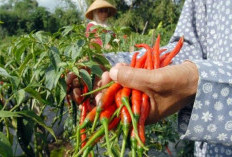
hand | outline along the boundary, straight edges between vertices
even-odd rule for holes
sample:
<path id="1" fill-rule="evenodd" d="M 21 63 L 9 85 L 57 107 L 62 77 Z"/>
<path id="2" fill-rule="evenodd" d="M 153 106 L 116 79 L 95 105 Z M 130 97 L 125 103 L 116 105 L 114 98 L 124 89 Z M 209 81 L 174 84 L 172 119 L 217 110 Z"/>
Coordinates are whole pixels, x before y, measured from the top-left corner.
<path id="1" fill-rule="evenodd" d="M 83 101 L 83 97 L 81 95 L 83 94 L 82 91 L 83 86 L 84 82 L 77 77 L 74 72 L 69 72 L 67 75 L 66 81 L 67 87 L 67 97 L 70 101 L 73 100 L 78 106 L 79 104 L 79 109 L 81 109 L 81 102 Z M 103 79 L 102 78 L 101 81 L 99 77 L 97 77 L 95 79 L 93 90 L 102 86 L 110 82 L 111 80 L 109 76 L 109 72 L 104 72 L 102 75 Z M 94 96 L 96 100 L 99 100 L 101 96 L 102 91 L 99 93 L 95 93 Z M 93 107 L 96 103 L 96 101 L 92 103 L 94 104 L 91 104 Z M 106 69 L 104 67 L 100 67 L 104 70 Z"/>
<path id="2" fill-rule="evenodd" d="M 132 68 L 128 66 L 124 66 L 120 65 L 116 66 L 111 69 L 109 74 L 112 79 L 113 80 L 127 87 L 137 89 L 146 93 L 150 97 L 151 105 L 150 113 L 148 119 L 147 123 L 153 123 L 158 121 L 162 118 L 166 117 L 176 112 L 182 108 L 194 99 L 198 84 L 198 71 L 196 65 L 191 62 L 187 61 L 179 65 L 174 65 L 154 70 L 138 69 Z"/>

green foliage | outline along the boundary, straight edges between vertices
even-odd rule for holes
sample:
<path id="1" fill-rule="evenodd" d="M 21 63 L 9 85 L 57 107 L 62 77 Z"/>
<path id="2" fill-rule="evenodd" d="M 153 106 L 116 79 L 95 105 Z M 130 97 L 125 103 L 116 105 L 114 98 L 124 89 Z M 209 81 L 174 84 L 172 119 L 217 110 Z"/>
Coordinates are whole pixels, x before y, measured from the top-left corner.
<path id="1" fill-rule="evenodd" d="M 61 8 L 57 8 L 55 12 L 53 13 L 49 12 L 46 8 L 38 6 L 38 4 L 36 0 L 23 0 L 19 1 L 10 1 L 4 5 L 0 6 L 0 20 L 4 22 L 5 23 L 1 23 L 0 30 L 0 37 L 4 38 L 5 37 L 9 35 L 11 36 L 14 35 L 18 35 L 26 33 L 29 33 L 33 31 L 37 31 L 42 30 L 54 33 L 54 32 L 58 31 L 58 29 L 66 25 L 80 23 L 80 15 L 76 8 L 72 5 L 70 5 L 74 3 L 69 2 L 69 8 L 65 10 Z"/>
<path id="2" fill-rule="evenodd" d="M 133 31 L 140 32 L 142 32 L 145 28 L 147 32 L 147 30 L 156 28 L 159 23 L 162 22 L 164 27 L 168 26 L 169 25 L 176 24 L 180 14 L 180 11 L 182 7 L 183 3 L 179 2 L 176 2 L 172 0 L 133 0 L 130 6 L 125 5 L 124 2 L 122 2 L 118 0 L 114 0 L 114 3 L 118 9 L 118 14 L 116 15 L 116 19 L 115 21 L 116 25 L 123 26 L 127 26 L 131 27 Z M 146 23 L 148 23 L 147 25 L 146 27 Z"/>
<path id="3" fill-rule="evenodd" d="M 66 85 L 65 78 L 61 77 L 62 74 L 66 74 L 66 71 L 73 71 L 88 85 L 89 89 L 93 88 L 91 75 L 81 67 L 89 67 L 94 75 L 95 74 L 101 77 L 102 71 L 99 64 L 102 64 L 102 54 L 105 50 L 101 48 L 97 50 L 89 48 L 90 39 L 85 37 L 85 25 L 74 25 L 70 26 L 64 27 L 57 32 L 52 34 L 41 31 L 24 35 L 14 39 L 8 46 L 2 48 L 0 55 L 2 57 L 2 61 L 0 65 L 0 80 L 4 82 L 0 86 L 0 98 L 1 102 L 0 119 L 0 124 L 7 128 L 18 129 L 18 141 L 26 154 L 30 155 L 35 153 L 40 154 L 41 151 L 47 149 L 47 137 L 49 133 L 56 138 L 51 126 L 45 125 L 44 109 L 49 106 L 54 109 L 54 112 L 60 113 L 58 117 L 62 117 L 62 112 L 64 105 L 64 101 L 66 94 Z M 26 141 L 27 138 L 23 138 L 32 131 L 35 138 L 36 142 Z M 22 123 L 29 120 L 32 121 L 31 124 L 35 124 L 29 128 L 28 123 Z M 43 128 L 42 133 L 44 137 L 41 142 L 40 133 L 41 127 Z M 6 134 L 9 139 L 11 133 L 7 130 Z M 14 126 L 15 118 L 17 118 L 17 127 Z M 104 66 L 110 65 L 104 59 L 104 61 Z M 36 152 L 31 149 L 31 145 L 34 145 Z M 53 121 L 57 121 L 57 117 Z M 35 144 L 37 143 L 42 143 L 39 145 Z"/>
<path id="4" fill-rule="evenodd" d="M 9 141 L 5 135 L 1 132 L 0 133 L 0 155 L 4 157 L 7 156 L 5 157 L 9 156 L 13 156 L 13 153 L 10 142 Z"/>

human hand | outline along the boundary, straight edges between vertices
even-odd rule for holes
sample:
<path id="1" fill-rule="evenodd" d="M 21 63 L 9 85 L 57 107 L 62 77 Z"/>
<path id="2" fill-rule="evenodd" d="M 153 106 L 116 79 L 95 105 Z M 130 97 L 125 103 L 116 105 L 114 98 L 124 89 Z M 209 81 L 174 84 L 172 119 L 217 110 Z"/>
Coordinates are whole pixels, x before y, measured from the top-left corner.
<path id="1" fill-rule="evenodd" d="M 130 88 L 137 89 L 147 94 L 150 98 L 151 104 L 150 113 L 147 122 L 149 123 L 153 123 L 176 112 L 182 108 L 187 104 L 192 101 L 194 97 L 197 90 L 198 80 L 198 71 L 196 65 L 191 62 L 187 61 L 179 65 L 168 66 L 155 70 L 137 69 L 126 66 L 118 65 L 110 69 L 109 75 L 113 80 L 125 86 Z"/>
<path id="2" fill-rule="evenodd" d="M 79 109 L 83 108 L 81 104 L 84 98 L 82 95 L 83 93 L 83 88 L 84 82 L 76 76 L 74 72 L 69 72 L 67 75 L 66 81 L 67 89 L 67 100 L 68 98 L 71 102 L 72 99 L 78 106 L 79 104 Z M 94 83 L 93 90 L 102 86 L 106 84 L 111 81 L 110 77 L 109 76 L 109 72 L 104 72 L 102 75 L 103 79 L 96 77 Z M 96 100 L 99 100 L 101 96 L 101 93 L 105 90 L 99 92 L 95 93 L 94 92 L 94 96 Z M 91 101 L 94 102 L 90 105 L 93 107 L 96 103 L 96 101 Z M 101 68 L 104 70 L 105 70 L 102 66 Z"/>

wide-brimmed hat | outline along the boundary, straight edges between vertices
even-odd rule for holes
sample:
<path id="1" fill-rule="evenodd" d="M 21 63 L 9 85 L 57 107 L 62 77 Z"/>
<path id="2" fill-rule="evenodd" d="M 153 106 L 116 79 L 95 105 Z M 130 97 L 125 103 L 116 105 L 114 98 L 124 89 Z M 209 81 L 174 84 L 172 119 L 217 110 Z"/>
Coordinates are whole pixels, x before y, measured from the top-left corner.
<path id="1" fill-rule="evenodd" d="M 86 17 L 87 18 L 91 20 L 93 20 L 93 11 L 97 9 L 104 8 L 109 8 L 108 17 L 113 16 L 117 11 L 117 10 L 113 5 L 108 2 L 104 0 L 95 0 L 90 6 L 87 11 L 85 15 Z"/>

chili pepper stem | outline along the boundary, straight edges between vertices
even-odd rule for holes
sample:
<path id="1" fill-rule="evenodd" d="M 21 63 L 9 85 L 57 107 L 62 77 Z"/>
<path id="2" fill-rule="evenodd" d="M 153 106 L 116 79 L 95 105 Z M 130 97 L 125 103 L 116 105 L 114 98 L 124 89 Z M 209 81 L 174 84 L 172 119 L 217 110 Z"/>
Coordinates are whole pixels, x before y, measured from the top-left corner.
<path id="1" fill-rule="evenodd" d="M 101 121 L 103 125 L 105 132 L 105 136 L 107 147 L 108 155 L 112 157 L 114 156 L 111 150 L 109 138 L 108 125 L 108 120 L 105 118 L 104 117 Z"/>
<path id="2" fill-rule="evenodd" d="M 136 157 L 136 149 L 137 145 L 136 147 L 137 143 L 135 138 L 131 138 L 132 148 L 132 157 Z"/>
<path id="3" fill-rule="evenodd" d="M 91 155 L 91 157 L 95 157 L 94 151 L 92 149 L 90 153 Z"/>
<path id="4" fill-rule="evenodd" d="M 132 123 L 134 130 L 136 140 L 137 138 L 138 144 L 139 144 L 146 150 L 148 150 L 148 148 L 144 146 L 144 145 L 138 135 L 138 127 L 133 113 L 129 104 L 129 100 L 128 97 L 122 97 L 122 101 L 123 105 L 125 105 L 131 117 Z"/>
<path id="5" fill-rule="evenodd" d="M 123 128 L 123 139 L 121 152 L 120 157 L 124 157 L 125 150 L 126 146 L 127 139 L 129 132 L 129 124 L 125 124 L 127 125 L 123 125 L 122 130 Z"/>
<path id="6" fill-rule="evenodd" d="M 89 154 L 92 149 L 91 147 L 88 147 L 83 153 L 82 157 L 88 157 Z"/>
<path id="7" fill-rule="evenodd" d="M 103 86 L 101 86 L 101 87 L 91 91 L 87 93 L 82 94 L 81 96 L 86 96 L 94 93 L 102 90 L 109 87 L 113 84 L 115 83 L 112 81 L 111 82 Z"/>
<path id="8" fill-rule="evenodd" d="M 118 117 L 120 113 L 123 106 L 122 104 L 117 110 L 117 114 L 116 112 L 117 117 Z"/>
<path id="9" fill-rule="evenodd" d="M 140 145 L 138 148 L 138 157 L 143 157 L 143 149 Z"/>
<path id="10" fill-rule="evenodd" d="M 120 156 L 120 152 L 119 148 L 115 146 L 112 150 L 112 152 L 114 155 L 116 157 Z M 113 146 L 113 142 L 111 147 L 112 149 Z"/>
<path id="11" fill-rule="evenodd" d="M 119 124 L 114 134 L 110 140 L 109 139 L 110 143 L 114 143 L 113 142 L 117 137 L 119 137 L 119 136 L 121 132 L 122 125 L 120 124 Z M 105 143 L 100 146 L 104 147 L 106 146 L 106 143 Z"/>
<path id="12" fill-rule="evenodd" d="M 100 116 L 101 110 L 102 109 L 100 109 L 96 111 L 96 113 L 93 124 L 91 129 L 91 133 L 94 132 L 95 128 L 97 124 L 97 122 Z"/>
<path id="13" fill-rule="evenodd" d="M 79 151 L 80 139 L 80 129 L 81 128 L 77 127 L 76 138 L 76 142 L 75 153 Z"/>
<path id="14" fill-rule="evenodd" d="M 77 156 L 80 156 L 85 150 L 86 149 L 93 143 L 94 143 L 95 140 L 99 137 L 104 134 L 104 129 L 102 126 L 100 129 L 95 132 L 97 133 L 93 133 L 95 134 L 87 141 L 86 145 L 82 148 L 81 149 L 78 153 Z"/>

